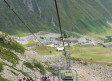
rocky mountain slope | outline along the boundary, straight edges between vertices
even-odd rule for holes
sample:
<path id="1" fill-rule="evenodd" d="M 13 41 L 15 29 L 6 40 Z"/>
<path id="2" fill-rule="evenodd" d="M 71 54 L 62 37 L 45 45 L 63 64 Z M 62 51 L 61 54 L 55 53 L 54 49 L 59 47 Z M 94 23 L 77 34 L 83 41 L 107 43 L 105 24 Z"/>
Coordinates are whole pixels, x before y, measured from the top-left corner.
<path id="1" fill-rule="evenodd" d="M 112 5 L 111 7 L 112 1 L 110 0 L 57 0 L 58 4 L 61 21 L 63 29 L 63 31 L 70 33 L 71 32 L 75 32 L 83 34 L 90 34 L 90 31 L 93 35 L 93 33 L 98 34 L 103 34 L 107 32 L 110 28 L 110 27 L 107 23 L 107 21 L 111 22 L 112 20 L 112 9 L 111 11 Z M 12 0 L 7 2 L 11 3 L 10 4 L 14 9 L 30 27 L 33 32 L 41 31 L 46 30 L 46 31 L 59 32 L 58 24 L 54 0 Z M 22 32 L 28 32 L 28 30 L 27 29 L 23 27 L 23 25 L 18 19 L 9 9 L 5 3 L 4 4 L 3 0 L 0 0 L 0 30 L 3 31 L 7 32 L 11 34 L 18 34 Z"/>
<path id="2" fill-rule="evenodd" d="M 35 75 L 36 76 L 36 80 L 38 81 L 40 80 L 40 76 L 42 76 L 42 74 L 46 72 L 47 74 L 48 72 L 44 66 L 46 65 L 41 62 L 43 62 L 47 61 L 46 57 L 43 57 L 38 54 L 34 51 L 24 49 L 24 47 L 16 42 L 12 37 L 13 36 L 11 36 L 6 33 L 0 32 L 0 81 L 16 81 L 21 78 L 26 77 L 31 77 L 35 79 Z M 41 58 L 44 58 L 44 60 L 41 60 Z M 28 72 L 30 73 L 27 73 Z"/>
<path id="3" fill-rule="evenodd" d="M 14 40 L 12 36 L 11 36 L 6 33 L 0 32 L 0 81 L 17 81 L 18 78 L 28 77 L 32 77 L 34 80 L 36 75 L 36 81 L 40 81 L 40 77 L 45 73 L 50 73 L 48 74 L 55 73 L 47 67 L 51 65 L 56 63 L 55 62 L 60 60 L 59 55 L 42 55 L 38 54 L 38 50 L 32 50 L 31 48 L 27 47 L 24 49 L 24 47 L 19 44 Z M 77 71 L 78 75 L 78 81 L 111 81 L 112 79 L 112 66 L 102 65 L 95 64 L 89 63 L 79 60 L 74 59 L 71 61 L 71 65 L 72 71 L 74 75 L 74 79 L 76 79 L 75 69 Z M 15 50 L 13 46 L 17 46 L 18 48 L 16 49 Z M 23 73 L 25 72 L 30 72 L 29 74 Z M 4 46 L 4 44 L 7 44 L 7 46 Z M 56 76 L 56 81 L 57 81 L 57 77 Z M 8 47 L 9 45 L 10 47 L 10 48 Z M 20 49 L 21 48 L 23 49 Z M 58 66 L 58 63 L 57 64 Z"/>

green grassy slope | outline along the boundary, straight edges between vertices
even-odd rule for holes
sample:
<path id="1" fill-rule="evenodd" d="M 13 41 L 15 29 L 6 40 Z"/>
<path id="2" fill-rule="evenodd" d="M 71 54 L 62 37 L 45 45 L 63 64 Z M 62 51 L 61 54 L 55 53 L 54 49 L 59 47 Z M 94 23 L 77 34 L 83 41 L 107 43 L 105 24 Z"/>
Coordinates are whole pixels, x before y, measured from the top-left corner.
<path id="1" fill-rule="evenodd" d="M 107 33 L 105 32 L 110 29 L 109 25 L 105 22 L 110 21 L 112 21 L 112 9 L 111 11 L 112 5 L 112 1 L 110 0 L 57 0 L 61 19 L 62 26 L 64 30 L 81 33 L 84 34 L 91 32 L 97 34 Z M 41 31 L 46 30 L 46 31 L 59 32 L 59 29 L 51 24 L 52 19 L 52 17 L 55 23 L 57 27 L 58 26 L 57 17 L 54 2 L 53 0 L 34 0 L 31 2 L 26 0 L 10 0 L 12 1 L 8 1 L 12 6 L 15 10 L 24 20 L 30 27 L 33 32 Z M 4 1 L 0 1 L 0 29 L 1 31 L 5 31 L 11 34 L 19 34 L 22 32 L 28 32 L 28 30 L 27 29 L 23 27 L 22 23 L 16 17 L 7 7 L 3 2 Z M 29 8 L 29 6 L 32 7 L 33 11 L 32 12 Z M 40 18 L 40 14 L 39 7 L 41 10 L 41 16 Z M 23 2 L 25 1 L 27 1 L 25 5 Z"/>
<path id="2" fill-rule="evenodd" d="M 14 39 L 10 37 L 12 36 L 10 36 L 6 33 L 0 32 L 0 46 L 8 49 L 13 50 L 20 53 L 24 53 L 25 48 L 14 40 Z"/>
<path id="3" fill-rule="evenodd" d="M 83 46 L 75 45 L 71 47 L 66 46 L 68 47 L 65 47 L 65 49 L 70 51 L 71 55 L 71 58 L 73 58 L 81 60 L 88 61 L 93 63 L 97 63 L 97 61 L 103 61 L 98 63 L 100 64 L 107 64 L 105 65 L 110 64 L 112 65 L 111 63 L 107 63 L 110 62 L 112 62 L 112 48 L 105 48 L 98 45 L 97 46 L 89 47 Z M 43 55 L 59 55 L 59 56 L 63 53 L 61 52 L 56 51 L 56 48 L 47 47 L 43 46 L 38 46 L 40 47 L 35 47 L 32 49 L 38 53 L 38 54 Z M 104 61 L 106 62 L 103 62 Z"/>
<path id="4" fill-rule="evenodd" d="M 71 51 L 71 56 L 73 57 L 85 59 L 90 59 L 96 61 L 107 61 L 111 62 L 112 61 L 111 57 L 112 59 L 112 52 L 111 48 L 104 48 L 99 46 L 89 47 L 81 47 L 77 45 L 73 47 L 67 47 L 66 49 Z"/>
<path id="5" fill-rule="evenodd" d="M 11 35 L 10 37 L 7 33 L 0 32 L 0 58 L 8 61 L 9 62 L 13 63 L 14 65 L 18 63 L 19 58 L 12 52 L 12 50 L 19 53 L 24 53 L 25 49 L 22 45 L 18 44 L 12 37 L 11 39 Z"/>
<path id="6" fill-rule="evenodd" d="M 0 61 L 0 73 L 3 69 L 3 65 L 4 65 L 6 64 Z M 2 78 L 0 74 L 0 81 L 10 81 L 6 79 L 4 79 L 3 76 Z"/>

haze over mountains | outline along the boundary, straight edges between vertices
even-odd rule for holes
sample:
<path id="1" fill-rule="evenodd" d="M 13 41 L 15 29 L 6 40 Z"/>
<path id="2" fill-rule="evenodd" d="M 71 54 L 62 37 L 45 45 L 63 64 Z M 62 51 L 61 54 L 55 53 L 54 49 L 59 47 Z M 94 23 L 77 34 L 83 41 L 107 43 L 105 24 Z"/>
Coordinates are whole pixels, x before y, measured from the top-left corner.
<path id="1" fill-rule="evenodd" d="M 107 23 L 107 21 L 111 22 L 112 20 L 112 0 L 57 0 L 58 2 L 59 11 L 62 25 L 64 31 L 71 32 L 75 32 L 83 34 L 91 32 L 91 33 L 100 34 L 107 32 L 110 28 L 110 27 Z M 59 32 L 58 24 L 54 0 L 7 0 L 14 9 L 22 18 L 29 27 L 30 25 L 30 29 L 34 32 L 42 31 Z M 4 0 L 0 0 L 0 31 L 4 31 L 9 33 L 10 34 L 18 34 L 22 32 L 29 32 L 19 20 L 11 11 L 3 1 Z"/>

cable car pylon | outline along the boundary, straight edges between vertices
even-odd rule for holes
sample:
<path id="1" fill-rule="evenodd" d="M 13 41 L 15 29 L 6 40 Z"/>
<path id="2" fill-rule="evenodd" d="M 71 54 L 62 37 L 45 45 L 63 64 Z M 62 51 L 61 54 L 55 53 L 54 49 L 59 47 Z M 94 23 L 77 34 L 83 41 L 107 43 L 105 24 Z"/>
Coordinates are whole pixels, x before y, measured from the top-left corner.
<path id="1" fill-rule="evenodd" d="M 70 56 L 70 51 L 65 51 L 65 47 L 64 43 L 63 39 L 64 41 L 63 31 L 62 33 L 62 28 L 61 24 L 60 17 L 59 13 L 58 8 L 57 0 L 53 0 L 55 1 L 55 5 L 58 19 L 59 29 L 60 27 L 60 32 L 63 44 L 64 50 L 64 55 L 66 58 L 66 65 L 62 65 L 65 63 L 61 63 L 61 65 L 59 66 L 55 65 L 52 67 L 50 68 L 56 70 L 57 70 L 59 74 L 58 75 L 58 81 L 73 81 L 74 79 L 73 73 L 70 71 L 71 70 L 70 66 L 71 68 L 70 59 L 71 61 Z M 64 75 L 63 79 L 62 80 L 61 73 L 62 70 L 69 70 L 69 75 L 70 73 L 71 75 L 70 76 Z M 77 72 L 75 69 L 76 75 L 76 77 L 77 77 Z M 77 78 L 76 79 L 76 81 L 77 81 Z"/>
<path id="2" fill-rule="evenodd" d="M 57 64 L 56 64 L 50 67 L 52 69 L 56 71 L 58 71 L 58 81 L 74 81 L 74 74 L 73 74 L 71 70 L 72 70 L 74 69 L 71 69 L 71 66 L 70 59 L 71 61 L 70 56 L 70 51 L 65 51 L 65 54 L 64 54 L 66 58 L 65 62 L 63 61 L 59 61 L 57 66 Z M 75 81 L 78 81 L 78 74 L 76 70 L 73 70 L 77 73 L 76 74 L 76 80 Z M 62 78 L 61 73 L 64 69 L 66 72 L 65 71 L 63 76 Z"/>

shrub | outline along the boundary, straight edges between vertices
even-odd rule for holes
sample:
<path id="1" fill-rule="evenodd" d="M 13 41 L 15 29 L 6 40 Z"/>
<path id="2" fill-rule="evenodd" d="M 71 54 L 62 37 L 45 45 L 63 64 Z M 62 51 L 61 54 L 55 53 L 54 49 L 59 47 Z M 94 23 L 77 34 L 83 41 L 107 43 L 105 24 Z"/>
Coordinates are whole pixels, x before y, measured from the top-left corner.
<path id="1" fill-rule="evenodd" d="M 39 62 L 35 60 L 34 60 L 32 64 L 28 62 L 24 63 L 25 66 L 33 70 L 34 70 L 35 67 L 36 69 L 39 68 L 41 73 L 45 73 L 46 72 L 44 66 Z"/>
<path id="2" fill-rule="evenodd" d="M 0 73 L 3 69 L 3 65 L 4 65 L 6 64 L 0 61 Z M 8 80 L 3 78 L 3 77 L 0 76 L 0 81 L 8 81 Z"/>
<path id="3" fill-rule="evenodd" d="M 24 53 L 25 49 L 22 45 L 18 43 L 7 34 L 3 33 L 1 34 L 0 35 L 0 45 L 4 47 L 5 48 L 12 50 L 16 50 L 15 51 L 20 53 Z"/>
<path id="4" fill-rule="evenodd" d="M 52 73 L 53 75 L 57 75 L 58 77 L 58 72 L 55 71 L 49 68 L 46 68 L 47 71 Z"/>
<path id="5" fill-rule="evenodd" d="M 17 64 L 19 59 L 14 53 L 9 50 L 3 49 L 0 45 L 0 58 L 4 59 L 14 64 L 15 66 Z"/>
<path id="6" fill-rule="evenodd" d="M 38 67 L 40 69 L 41 73 L 45 73 L 46 72 L 44 67 L 40 62 L 36 61 L 34 61 L 34 67 Z"/>
<path id="7" fill-rule="evenodd" d="M 33 41 L 29 41 L 29 43 L 24 46 L 30 47 L 33 46 L 38 45 L 38 42 Z"/>
<path id="8" fill-rule="evenodd" d="M 10 81 L 6 79 L 4 79 L 4 78 L 0 76 L 0 81 Z"/>
<path id="9" fill-rule="evenodd" d="M 23 64 L 25 65 L 25 66 L 33 70 L 34 70 L 34 66 L 32 65 L 30 65 L 32 64 L 27 62 Z"/>
<path id="10" fill-rule="evenodd" d="M 87 62 L 84 62 L 83 65 L 88 65 Z"/>

